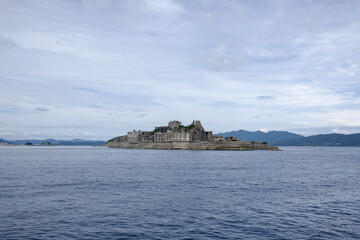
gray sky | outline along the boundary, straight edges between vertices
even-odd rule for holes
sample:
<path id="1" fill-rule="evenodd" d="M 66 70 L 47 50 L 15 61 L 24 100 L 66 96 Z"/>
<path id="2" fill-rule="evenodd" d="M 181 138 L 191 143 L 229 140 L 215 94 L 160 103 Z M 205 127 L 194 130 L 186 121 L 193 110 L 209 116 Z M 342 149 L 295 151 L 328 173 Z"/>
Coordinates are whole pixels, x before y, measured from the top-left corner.
<path id="1" fill-rule="evenodd" d="M 89 0 L 83 1 L 71 0 L 0 0 L 0 138 L 10 139 L 31 138 L 61 138 L 108 139 L 134 129 L 152 130 L 155 125 L 166 125 L 168 121 L 177 119 L 188 125 L 193 119 L 200 119 L 206 129 L 221 132 L 240 129 L 253 130 L 291 130 L 295 132 L 311 134 L 322 131 L 352 133 L 360 130 L 360 0 L 325 1 L 275 0 L 270 1 L 250 0 L 226 1 L 204 0 L 200 1 L 152 0 Z"/>

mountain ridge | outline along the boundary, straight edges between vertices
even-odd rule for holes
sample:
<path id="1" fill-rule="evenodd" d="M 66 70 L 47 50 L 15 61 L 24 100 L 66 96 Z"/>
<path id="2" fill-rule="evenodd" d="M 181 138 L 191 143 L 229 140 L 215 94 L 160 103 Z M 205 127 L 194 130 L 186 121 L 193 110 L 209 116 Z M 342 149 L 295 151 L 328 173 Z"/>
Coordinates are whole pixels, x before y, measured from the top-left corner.
<path id="1" fill-rule="evenodd" d="M 276 145 L 281 146 L 360 146 L 360 133 L 350 134 L 346 134 L 332 133 L 330 134 L 321 134 L 305 137 L 293 139 L 286 139 L 281 141 L 275 142 Z"/>
<path id="2" fill-rule="evenodd" d="M 40 144 L 45 142 L 49 142 L 52 144 L 50 145 L 59 146 L 86 146 L 103 145 L 107 142 L 106 141 L 100 140 L 90 140 L 78 139 L 64 140 L 60 140 L 51 138 L 49 139 L 33 139 L 17 140 L 13 140 L 11 141 L 3 139 L 0 139 L 0 142 L 6 142 L 10 144 L 21 145 L 23 145 L 29 142 L 33 144 Z"/>
<path id="3" fill-rule="evenodd" d="M 271 131 L 267 132 L 257 131 L 249 131 L 240 129 L 240 130 L 227 132 L 215 134 L 213 135 L 221 135 L 225 137 L 233 136 L 244 141 L 248 141 L 267 142 L 269 146 L 360 146 L 360 133 L 348 134 L 333 133 L 325 134 L 319 134 L 305 137 L 301 135 L 286 131 Z M 48 139 L 37 139 L 15 140 L 10 141 L 0 138 L 0 143 L 6 143 L 18 145 L 23 145 L 28 142 L 35 144 L 40 144 L 45 142 L 49 142 L 55 146 L 85 146 L 104 145 L 107 141 L 99 140 L 89 140 L 79 139 L 63 140 L 50 138 Z"/>
<path id="4" fill-rule="evenodd" d="M 215 134 L 216 135 L 221 135 L 225 137 L 233 136 L 244 141 L 255 141 L 268 142 L 269 145 L 273 145 L 277 142 L 288 139 L 304 137 L 304 136 L 286 131 L 274 131 L 264 132 L 257 130 L 259 131 L 249 131 L 241 129 L 240 130 L 221 133 Z"/>

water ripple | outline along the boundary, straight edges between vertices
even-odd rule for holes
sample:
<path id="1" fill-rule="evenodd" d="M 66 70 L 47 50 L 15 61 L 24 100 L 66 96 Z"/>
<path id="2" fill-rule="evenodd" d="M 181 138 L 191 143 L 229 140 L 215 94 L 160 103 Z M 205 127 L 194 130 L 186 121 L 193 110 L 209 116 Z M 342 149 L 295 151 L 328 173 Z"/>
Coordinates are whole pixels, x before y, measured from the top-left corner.
<path id="1" fill-rule="evenodd" d="M 0 153 L 0 239 L 360 239 L 360 173 L 360 148 L 284 148 L 282 152 L 253 151 L 255 152 L 141 150 L 73 147 L 43 148 L 39 147 L 23 148 L 4 147 Z"/>

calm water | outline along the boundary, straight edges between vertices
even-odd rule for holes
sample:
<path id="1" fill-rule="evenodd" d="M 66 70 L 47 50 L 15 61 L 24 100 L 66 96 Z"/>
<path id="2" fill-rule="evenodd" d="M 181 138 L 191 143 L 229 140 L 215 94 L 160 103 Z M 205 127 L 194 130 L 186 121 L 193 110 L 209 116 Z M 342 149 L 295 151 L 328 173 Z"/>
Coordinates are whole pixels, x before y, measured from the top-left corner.
<path id="1" fill-rule="evenodd" d="M 0 147 L 0 239 L 202 239 L 360 239 L 360 148 L 292 147 L 284 147 L 282 152 L 262 151 L 193 151 L 171 150 L 138 150 L 85 147 Z"/>

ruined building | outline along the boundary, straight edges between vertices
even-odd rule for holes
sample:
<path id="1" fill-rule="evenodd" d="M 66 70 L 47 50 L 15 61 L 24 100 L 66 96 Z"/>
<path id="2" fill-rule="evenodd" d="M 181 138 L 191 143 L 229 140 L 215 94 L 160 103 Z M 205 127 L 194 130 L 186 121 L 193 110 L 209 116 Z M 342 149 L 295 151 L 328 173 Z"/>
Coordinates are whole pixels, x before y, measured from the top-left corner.
<path id="1" fill-rule="evenodd" d="M 205 131 L 200 121 L 194 121 L 190 125 L 186 126 L 182 125 L 180 121 L 170 121 L 167 126 L 158 126 L 152 131 L 133 130 L 126 135 L 117 137 L 108 141 L 107 146 L 114 148 L 129 148 L 152 149 L 180 149 L 203 150 L 254 150 L 258 149 L 267 150 L 278 150 L 278 147 L 269 147 L 266 142 L 256 142 L 242 141 L 233 137 L 228 137 L 224 139 L 222 136 L 213 135 L 212 131 Z"/>

